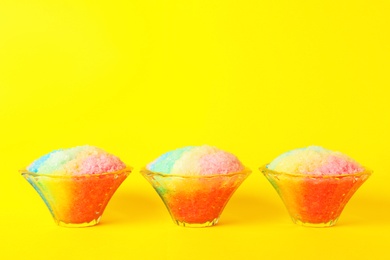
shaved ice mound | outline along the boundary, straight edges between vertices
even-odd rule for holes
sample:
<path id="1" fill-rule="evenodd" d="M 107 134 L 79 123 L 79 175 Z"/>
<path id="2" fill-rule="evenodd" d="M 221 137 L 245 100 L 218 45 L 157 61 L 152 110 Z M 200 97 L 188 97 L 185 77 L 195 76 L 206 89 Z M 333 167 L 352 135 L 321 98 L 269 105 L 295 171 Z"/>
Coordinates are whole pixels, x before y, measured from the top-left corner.
<path id="1" fill-rule="evenodd" d="M 165 153 L 147 166 L 148 170 L 162 173 L 171 174 L 194 175 L 202 175 L 223 174 L 239 172 L 245 169 L 245 168 L 235 155 L 221 150 L 215 147 L 204 145 L 202 146 L 191 146 L 182 148 Z"/>
<path id="2" fill-rule="evenodd" d="M 270 163 L 264 166 L 260 169 L 276 190 L 283 201 L 293 221 L 298 224 L 305 226 L 320 227 L 334 226 L 345 206 L 356 191 L 367 179 L 371 175 L 371 171 L 367 169 L 348 156 L 340 152 L 336 152 L 317 146 L 309 146 L 309 147 L 297 149 L 284 153 L 277 157 Z"/>
<path id="3" fill-rule="evenodd" d="M 364 171 L 364 167 L 354 160 L 346 155 L 339 152 L 335 152 L 318 146 L 308 146 L 310 147 L 297 149 L 287 152 L 279 156 L 270 163 L 267 167 L 268 169 L 280 172 L 300 174 L 329 175 L 336 175 L 356 173 Z"/>
<path id="4" fill-rule="evenodd" d="M 131 172 L 131 167 L 127 167 L 119 158 L 106 152 L 102 149 L 92 146 L 85 145 L 67 149 L 62 149 L 53 151 L 39 158 L 29 165 L 25 170 L 21 170 L 22 174 L 38 193 L 41 197 L 49 209 L 56 223 L 61 226 L 72 227 L 81 227 L 92 226 L 98 224 L 107 204 L 115 192 L 121 184 Z"/>
<path id="5" fill-rule="evenodd" d="M 216 225 L 221 213 L 232 195 L 250 173 L 250 170 L 243 165 L 235 155 L 211 146 L 204 145 L 202 146 L 190 146 L 178 149 L 165 153 L 149 164 L 141 172 L 143 175 L 151 184 L 160 196 L 165 204 L 174 222 L 180 226 L 191 227 L 204 227 Z"/>
<path id="6" fill-rule="evenodd" d="M 61 174 L 70 175 L 93 174 L 107 173 L 117 171 L 126 168 L 126 165 L 117 157 L 104 151 L 100 148 L 86 145 L 67 149 L 56 150 L 45 155 L 34 161 L 31 165 L 27 167 L 28 171 L 41 174 Z"/>

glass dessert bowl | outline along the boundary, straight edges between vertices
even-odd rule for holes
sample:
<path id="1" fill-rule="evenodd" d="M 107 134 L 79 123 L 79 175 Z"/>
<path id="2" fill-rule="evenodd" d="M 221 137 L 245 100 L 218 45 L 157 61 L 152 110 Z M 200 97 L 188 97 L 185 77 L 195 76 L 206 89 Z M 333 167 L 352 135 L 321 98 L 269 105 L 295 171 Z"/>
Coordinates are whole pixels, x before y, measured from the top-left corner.
<path id="1" fill-rule="evenodd" d="M 91 174 L 73 175 L 57 173 L 49 174 L 36 173 L 25 170 L 20 171 L 22 175 L 32 186 L 38 193 L 43 200 L 50 211 L 55 221 L 59 226 L 72 227 L 86 227 L 98 224 L 105 209 L 112 196 L 121 184 L 133 170 L 130 166 L 114 172 L 105 173 Z"/>
<path id="2" fill-rule="evenodd" d="M 372 173 L 372 171 L 367 169 L 361 172 L 335 175 L 301 174 L 279 172 L 268 169 L 266 165 L 259 169 L 265 176 L 275 189 L 284 203 L 294 223 L 305 226 L 316 227 L 329 227 L 335 225 L 345 206 L 353 195 Z"/>
<path id="3" fill-rule="evenodd" d="M 156 191 L 163 201 L 169 212 L 173 220 L 177 225 L 185 227 L 206 227 L 216 225 L 224 208 L 233 194 L 241 184 L 248 176 L 251 172 L 247 167 L 242 171 L 233 173 L 201 175 L 173 174 L 154 172 L 144 168 L 141 171 L 141 173 Z"/>

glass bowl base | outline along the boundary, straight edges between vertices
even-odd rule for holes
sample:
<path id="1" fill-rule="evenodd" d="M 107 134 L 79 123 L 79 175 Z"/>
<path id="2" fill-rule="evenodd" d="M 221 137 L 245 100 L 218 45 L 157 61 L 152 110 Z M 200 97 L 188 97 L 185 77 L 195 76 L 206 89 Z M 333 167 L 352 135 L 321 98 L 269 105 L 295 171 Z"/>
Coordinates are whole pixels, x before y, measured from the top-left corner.
<path id="1" fill-rule="evenodd" d="M 100 217 L 98 218 L 93 220 L 89 222 L 79 223 L 66 223 L 60 220 L 55 220 L 58 226 L 72 228 L 74 228 L 89 227 L 97 225 L 100 221 Z"/>
<path id="2" fill-rule="evenodd" d="M 335 225 L 338 219 L 331 220 L 327 222 L 316 223 L 304 222 L 298 219 L 296 219 L 292 218 L 293 222 L 298 225 L 300 225 L 306 227 L 320 228 L 327 227 L 331 227 Z"/>
<path id="3" fill-rule="evenodd" d="M 196 228 L 209 227 L 213 226 L 217 224 L 219 220 L 219 218 L 214 218 L 216 219 L 202 223 L 188 223 L 183 221 L 175 220 L 176 219 L 172 220 L 179 226 L 184 227 Z"/>

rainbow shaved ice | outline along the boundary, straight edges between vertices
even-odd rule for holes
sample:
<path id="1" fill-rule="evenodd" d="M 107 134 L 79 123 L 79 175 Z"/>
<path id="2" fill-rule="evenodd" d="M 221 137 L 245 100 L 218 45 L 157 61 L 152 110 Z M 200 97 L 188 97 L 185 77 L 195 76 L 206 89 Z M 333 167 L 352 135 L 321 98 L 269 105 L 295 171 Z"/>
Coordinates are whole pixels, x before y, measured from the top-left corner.
<path id="1" fill-rule="evenodd" d="M 43 174 L 54 174 L 59 173 L 69 175 L 96 174 L 114 172 L 126 168 L 126 165 L 117 157 L 97 147 L 85 145 L 67 149 L 53 151 L 41 157 L 28 166 L 27 170 L 31 172 Z"/>
<path id="2" fill-rule="evenodd" d="M 292 150 L 281 155 L 272 161 L 266 168 L 279 172 L 302 174 L 327 175 L 336 175 L 356 173 L 364 171 L 364 168 L 360 164 L 349 157 L 339 152 L 335 152 L 318 146 L 308 146 L 310 147 Z"/>
<path id="3" fill-rule="evenodd" d="M 147 166 L 148 170 L 168 174 L 198 175 L 226 174 L 229 173 L 239 172 L 245 169 L 245 168 L 235 155 L 221 150 L 215 147 L 204 145 L 202 146 L 191 146 L 177 149 L 164 154 L 151 163 Z"/>
<path id="4" fill-rule="evenodd" d="M 356 191 L 367 179 L 371 173 L 370 171 L 348 156 L 339 152 L 335 152 L 318 146 L 309 146 L 309 147 L 297 149 L 287 152 L 277 157 L 271 163 L 260 169 L 274 187 L 282 199 L 292 218 L 295 223 L 307 226 L 322 227 L 331 226 L 336 223 L 342 211 L 349 200 Z"/>
<path id="5" fill-rule="evenodd" d="M 97 147 L 86 145 L 67 149 L 56 150 L 41 157 L 29 165 L 26 169 L 21 171 L 23 175 L 39 194 L 46 204 L 58 225 L 72 227 L 78 227 L 91 226 L 99 223 L 100 219 L 107 204 L 119 186 L 124 181 L 131 171 L 131 168 L 126 166 L 119 158 Z"/>
<path id="6" fill-rule="evenodd" d="M 200 227 L 211 226 L 216 224 L 222 211 L 232 195 L 249 174 L 250 172 L 239 160 L 235 155 L 211 146 L 204 145 L 202 146 L 191 146 L 177 149 L 164 154 L 159 157 L 148 165 L 142 172 L 143 176 L 149 181 L 163 200 L 175 223 L 181 226 Z"/>

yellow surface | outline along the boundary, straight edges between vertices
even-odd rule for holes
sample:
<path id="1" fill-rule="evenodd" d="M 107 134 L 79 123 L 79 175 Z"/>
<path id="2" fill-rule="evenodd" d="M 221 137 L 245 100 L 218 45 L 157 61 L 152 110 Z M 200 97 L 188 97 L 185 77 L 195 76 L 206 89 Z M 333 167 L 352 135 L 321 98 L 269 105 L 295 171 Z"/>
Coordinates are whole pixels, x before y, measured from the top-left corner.
<path id="1" fill-rule="evenodd" d="M 388 160 L 390 124 L 389 86 L 390 52 L 390 5 L 388 1 L 286 1 L 220 1 L 216 0 L 182 1 L 80 1 L 0 0 L 0 101 L 2 182 L 0 219 L 1 227 L 0 259 L 271 259 L 389 259 L 388 244 L 390 240 L 390 165 Z M 188 229 L 175 226 L 159 197 L 138 172 L 141 167 L 162 153 L 178 147 L 206 143 L 233 152 L 253 171 L 228 204 L 217 227 L 201 229 Z M 83 144 L 97 145 L 115 154 L 136 169 L 113 197 L 104 214 L 100 225 L 90 228 L 74 229 L 57 227 L 39 196 L 17 171 L 36 158 L 54 149 Z M 372 169 L 374 173 L 348 204 L 335 227 L 324 229 L 303 228 L 293 224 L 277 194 L 257 168 L 287 150 L 313 144 L 344 152 Z"/>

